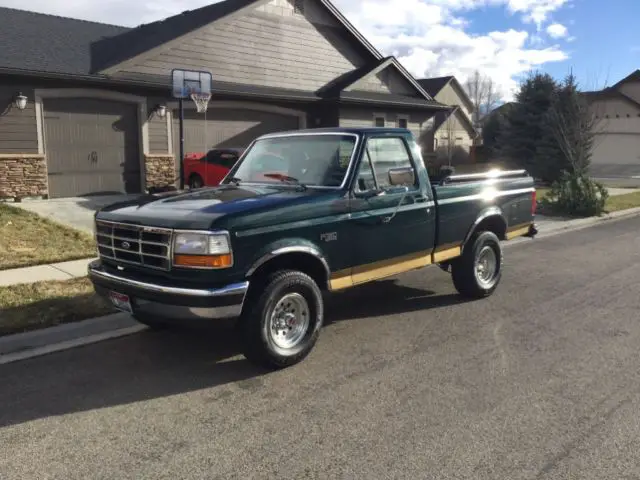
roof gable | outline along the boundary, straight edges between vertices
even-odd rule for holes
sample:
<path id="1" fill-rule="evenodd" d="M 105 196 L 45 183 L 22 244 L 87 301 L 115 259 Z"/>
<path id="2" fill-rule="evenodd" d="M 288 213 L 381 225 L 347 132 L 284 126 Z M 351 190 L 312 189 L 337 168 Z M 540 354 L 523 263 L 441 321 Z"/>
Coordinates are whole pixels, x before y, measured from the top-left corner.
<path id="1" fill-rule="evenodd" d="M 417 80 L 417 81 L 421 86 L 432 97 L 434 97 L 455 77 L 451 76 L 446 76 L 442 77 L 425 78 Z"/>
<path id="2" fill-rule="evenodd" d="M 636 81 L 640 81 L 640 69 L 637 69 L 626 77 L 625 77 L 611 87 L 610 88 L 616 89 L 626 83 Z"/>
<path id="3" fill-rule="evenodd" d="M 471 137 L 475 138 L 478 134 L 478 132 L 466 114 L 457 106 L 449 109 L 449 111 L 438 117 L 435 122 L 434 129 L 437 130 L 444 125 L 449 118 L 454 114 L 455 117 L 467 131 Z"/>
<path id="4" fill-rule="evenodd" d="M 363 86 L 366 82 L 382 72 L 389 70 L 393 71 L 405 83 L 408 90 L 411 91 L 410 95 L 431 101 L 433 99 L 398 61 L 395 57 L 390 56 L 350 72 L 338 79 L 321 92 L 326 94 L 330 92 L 337 93 L 341 91 L 353 91 L 364 90 Z"/>
<path id="5" fill-rule="evenodd" d="M 103 49 L 113 52 L 108 62 L 100 68 L 100 73 L 110 74 L 128 64 L 142 59 L 168 49 L 180 42 L 188 35 L 222 20 L 241 14 L 248 9 L 263 6 L 272 0 L 223 0 L 223 1 L 194 10 L 184 12 L 157 22 L 140 26 L 116 38 L 105 40 Z M 382 59 L 382 54 L 366 40 L 329 0 L 309 0 L 321 5 L 371 56 L 375 60 Z"/>
<path id="6" fill-rule="evenodd" d="M 434 98 L 445 89 L 445 87 L 450 86 L 454 91 L 457 96 L 465 106 L 469 112 L 474 112 L 475 107 L 472 101 L 462 86 L 454 76 L 445 76 L 441 77 L 427 78 L 418 80 L 418 83 Z"/>

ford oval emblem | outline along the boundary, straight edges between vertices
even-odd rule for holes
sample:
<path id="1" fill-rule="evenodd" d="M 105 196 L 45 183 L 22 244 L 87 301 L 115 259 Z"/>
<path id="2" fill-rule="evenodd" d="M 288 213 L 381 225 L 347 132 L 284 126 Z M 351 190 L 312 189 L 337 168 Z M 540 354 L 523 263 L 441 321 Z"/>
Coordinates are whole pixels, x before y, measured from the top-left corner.
<path id="1" fill-rule="evenodd" d="M 125 241 L 124 242 L 123 241 L 121 245 L 123 249 L 128 249 L 132 246 L 131 245 L 129 242 Z"/>

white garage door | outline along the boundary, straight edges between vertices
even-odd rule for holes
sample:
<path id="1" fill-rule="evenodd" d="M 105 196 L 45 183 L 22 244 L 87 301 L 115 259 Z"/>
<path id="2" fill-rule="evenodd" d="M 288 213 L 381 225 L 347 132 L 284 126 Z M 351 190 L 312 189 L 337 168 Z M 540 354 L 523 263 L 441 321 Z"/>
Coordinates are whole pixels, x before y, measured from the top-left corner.
<path id="1" fill-rule="evenodd" d="M 590 171 L 591 175 L 602 178 L 613 177 L 623 177 L 640 176 L 640 133 L 632 133 L 628 134 L 598 134 L 595 138 Z"/>

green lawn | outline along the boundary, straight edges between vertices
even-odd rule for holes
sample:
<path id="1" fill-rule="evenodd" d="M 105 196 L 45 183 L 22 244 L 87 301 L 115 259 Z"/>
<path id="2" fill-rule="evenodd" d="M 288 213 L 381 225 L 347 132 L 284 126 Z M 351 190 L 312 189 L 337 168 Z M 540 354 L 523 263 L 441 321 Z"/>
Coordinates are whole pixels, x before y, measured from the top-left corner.
<path id="1" fill-rule="evenodd" d="M 34 213 L 5 204 L 0 203 L 0 270 L 73 260 L 92 257 L 96 255 L 95 243 L 91 235 L 49 220 Z"/>
<path id="2" fill-rule="evenodd" d="M 605 204 L 605 211 L 609 213 L 633 208 L 640 207 L 640 192 L 634 192 L 626 194 L 609 196 Z M 541 200 L 549 194 L 550 190 L 549 188 L 536 188 L 537 196 L 537 200 Z"/>
<path id="3" fill-rule="evenodd" d="M 93 291 L 93 286 L 86 277 L 64 281 L 49 281 L 4 287 L 0 287 L 0 336 L 35 330 L 62 324 L 70 323 L 114 313 L 114 309 Z"/>

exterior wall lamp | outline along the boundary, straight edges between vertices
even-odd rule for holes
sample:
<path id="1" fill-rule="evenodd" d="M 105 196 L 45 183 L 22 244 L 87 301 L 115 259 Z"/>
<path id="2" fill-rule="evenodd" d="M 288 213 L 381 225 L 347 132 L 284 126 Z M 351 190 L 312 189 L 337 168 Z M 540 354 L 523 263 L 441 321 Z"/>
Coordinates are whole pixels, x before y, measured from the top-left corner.
<path id="1" fill-rule="evenodd" d="M 24 110 L 26 108 L 28 100 L 27 97 L 20 92 L 14 99 L 14 103 L 16 107 L 20 110 Z"/>
<path id="2" fill-rule="evenodd" d="M 168 108 L 164 105 L 157 105 L 155 109 L 156 113 L 160 119 L 167 117 L 166 116 L 166 108 Z"/>

